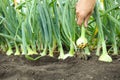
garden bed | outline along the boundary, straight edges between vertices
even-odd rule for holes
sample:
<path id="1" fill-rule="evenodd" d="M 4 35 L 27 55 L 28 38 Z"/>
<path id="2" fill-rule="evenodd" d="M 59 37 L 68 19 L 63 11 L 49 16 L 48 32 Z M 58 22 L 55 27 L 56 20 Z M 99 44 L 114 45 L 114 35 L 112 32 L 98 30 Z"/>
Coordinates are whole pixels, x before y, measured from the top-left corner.
<path id="1" fill-rule="evenodd" d="M 113 58 L 113 62 L 111 63 L 106 63 L 98 61 L 96 56 L 93 56 L 88 60 L 87 61 L 79 59 L 80 58 L 68 58 L 65 60 L 60 60 L 46 56 L 47 57 L 42 57 L 42 58 L 36 61 L 30 61 L 25 58 L 23 57 L 25 56 L 8 56 L 10 57 L 3 55 L 5 54 L 0 54 L 0 80 L 120 80 L 120 62 L 119 60 L 120 56 L 114 57 Z"/>

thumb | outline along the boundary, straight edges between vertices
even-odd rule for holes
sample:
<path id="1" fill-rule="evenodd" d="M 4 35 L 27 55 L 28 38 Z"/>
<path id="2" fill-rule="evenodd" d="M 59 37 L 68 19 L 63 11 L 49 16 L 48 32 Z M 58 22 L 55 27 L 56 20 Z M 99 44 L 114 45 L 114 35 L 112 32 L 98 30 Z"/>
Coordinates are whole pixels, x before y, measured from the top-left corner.
<path id="1" fill-rule="evenodd" d="M 91 14 L 90 12 L 86 18 L 85 17 L 84 26 L 87 27 L 88 25 L 88 21 L 91 15 Z"/>

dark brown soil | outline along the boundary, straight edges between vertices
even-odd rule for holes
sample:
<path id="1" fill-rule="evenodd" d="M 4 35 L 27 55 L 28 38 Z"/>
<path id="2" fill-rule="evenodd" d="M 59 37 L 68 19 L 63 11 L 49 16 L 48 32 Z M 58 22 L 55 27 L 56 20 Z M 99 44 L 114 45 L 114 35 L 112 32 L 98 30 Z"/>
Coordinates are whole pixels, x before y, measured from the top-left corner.
<path id="1" fill-rule="evenodd" d="M 9 57 L 2 54 L 0 54 L 0 80 L 120 80 L 120 61 L 118 60 L 119 56 L 116 59 L 115 57 L 112 63 L 107 63 L 101 62 L 97 60 L 98 58 L 94 56 L 95 57 L 90 58 L 88 61 L 82 60 L 78 58 L 69 58 L 65 60 L 60 60 L 53 58 L 47 57 L 43 57 L 40 59 L 36 61 L 30 61 L 23 57 L 13 56 L 9 56 Z"/>

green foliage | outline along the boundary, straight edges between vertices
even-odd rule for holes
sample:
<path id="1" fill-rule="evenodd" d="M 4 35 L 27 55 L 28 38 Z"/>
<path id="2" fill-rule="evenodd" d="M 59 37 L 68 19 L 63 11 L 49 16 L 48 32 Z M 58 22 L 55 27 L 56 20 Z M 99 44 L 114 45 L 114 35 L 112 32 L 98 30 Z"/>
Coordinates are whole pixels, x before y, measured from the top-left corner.
<path id="1" fill-rule="evenodd" d="M 64 59 L 70 56 L 71 57 L 75 55 L 75 51 L 77 50 L 76 44 L 76 40 L 80 37 L 81 33 L 81 28 L 76 24 L 75 17 L 76 19 L 75 10 L 75 5 L 77 0 L 28 0 L 22 1 L 16 5 L 13 1 L 9 0 L 0 0 L 0 47 L 2 51 L 6 52 L 7 56 L 12 54 L 17 55 L 26 55 L 26 59 L 27 58 L 34 60 L 38 59 L 42 56 L 48 55 L 53 57 L 54 55 L 54 51 L 58 51 L 60 53 L 58 58 L 60 59 Z M 87 47 L 87 52 L 89 52 L 89 48 L 91 51 L 95 49 L 96 51 L 96 55 L 100 56 L 99 60 L 109 62 L 113 61 L 112 60 L 109 54 L 119 55 L 120 39 L 120 1 L 118 0 L 104 0 L 104 1 L 100 3 L 99 0 L 97 0 L 97 2 L 95 10 L 93 16 L 90 18 L 88 27 L 86 30 L 86 36 L 88 44 Z M 39 55 L 38 57 L 34 59 L 27 55 L 34 55 L 32 54 Z M 101 8 L 101 3 L 103 4 L 103 8 Z M 63 52 L 65 51 L 69 52 L 66 54 Z M 109 59 L 107 58 L 108 59 L 105 58 L 109 56 Z M 109 46 L 111 48 L 106 48 Z M 102 48 L 102 52 L 101 54 L 101 50 Z"/>

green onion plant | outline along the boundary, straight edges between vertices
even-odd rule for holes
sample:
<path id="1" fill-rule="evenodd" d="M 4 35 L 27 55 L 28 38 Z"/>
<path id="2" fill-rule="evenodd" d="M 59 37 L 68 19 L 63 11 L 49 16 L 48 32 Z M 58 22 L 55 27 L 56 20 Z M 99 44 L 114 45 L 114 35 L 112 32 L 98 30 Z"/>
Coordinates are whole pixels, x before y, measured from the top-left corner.
<path id="1" fill-rule="evenodd" d="M 10 56 L 11 55 L 25 55 L 28 59 L 32 60 L 36 60 L 43 56 L 49 56 L 54 57 L 55 52 L 57 51 L 59 56 L 57 57 L 60 59 L 65 59 L 68 57 L 74 57 L 76 52 L 77 48 L 80 48 L 85 50 L 85 54 L 90 55 L 91 51 L 95 51 L 97 56 L 99 56 L 99 60 L 102 61 L 108 62 L 112 62 L 112 58 L 111 55 L 118 55 L 120 51 L 119 52 L 120 44 L 120 1 L 118 0 L 97 0 L 96 6 L 92 16 L 90 18 L 87 29 L 83 27 L 85 26 L 79 27 L 76 23 L 75 17 L 76 18 L 75 8 L 77 0 L 20 0 L 20 2 L 17 2 L 17 0 L 0 0 L 0 50 Z M 38 57 L 34 58 L 31 57 L 31 55 L 38 55 Z"/>

